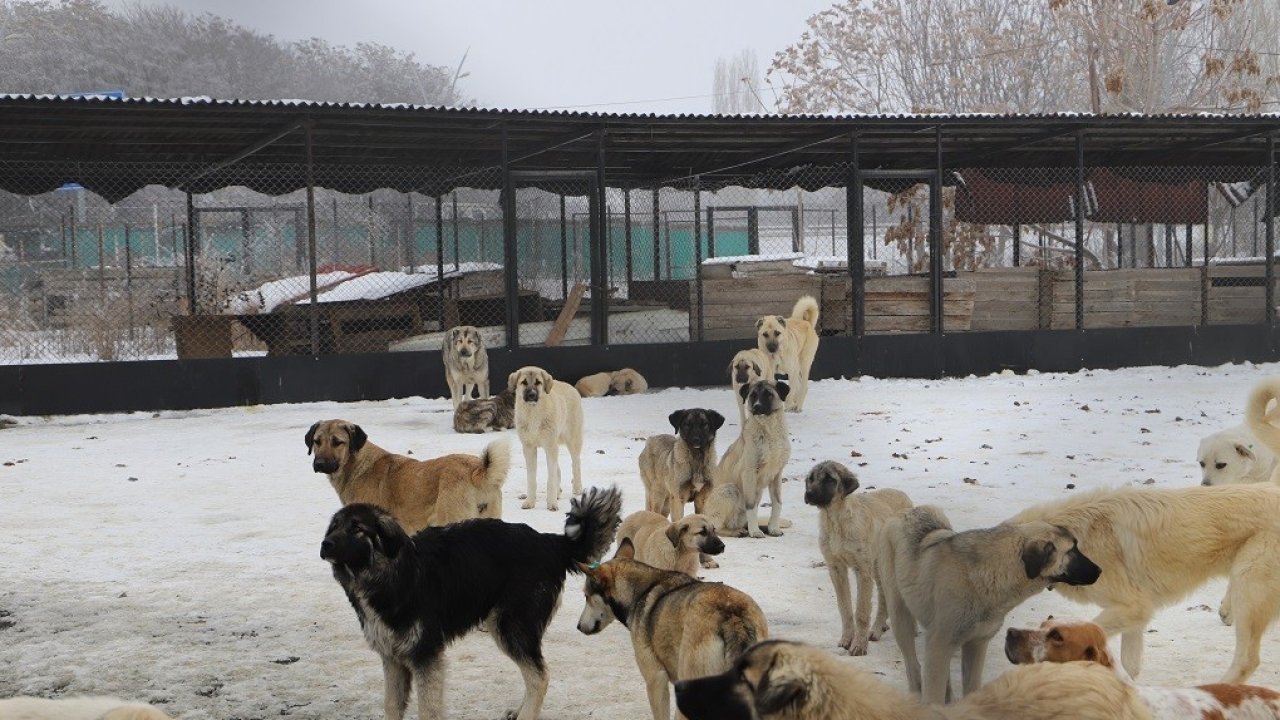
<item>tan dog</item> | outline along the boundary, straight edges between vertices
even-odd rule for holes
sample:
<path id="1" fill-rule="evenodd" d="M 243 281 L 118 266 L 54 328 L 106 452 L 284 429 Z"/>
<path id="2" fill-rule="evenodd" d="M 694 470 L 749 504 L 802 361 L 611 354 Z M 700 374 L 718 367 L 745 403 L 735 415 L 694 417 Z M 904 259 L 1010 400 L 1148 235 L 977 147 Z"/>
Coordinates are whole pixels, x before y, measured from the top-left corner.
<path id="1" fill-rule="evenodd" d="M 1129 488 L 1091 492 L 1028 508 L 1007 523 L 1045 522 L 1064 528 L 1080 540 L 1080 549 L 1106 570 L 1096 584 L 1085 587 L 1061 587 L 1062 594 L 1075 601 L 1100 605 L 1103 609 L 1093 620 L 1109 634 L 1122 633 L 1121 662 L 1132 677 L 1140 672 L 1145 629 L 1157 610 L 1177 602 L 1213 577 L 1228 576 L 1228 589 L 1220 614 L 1229 625 L 1234 620 L 1236 641 L 1234 658 L 1221 682 L 1237 683 L 1246 681 L 1259 664 L 1261 637 L 1280 612 L 1280 489 L 1270 483 L 1253 484 L 1169 489 Z"/>
<path id="2" fill-rule="evenodd" d="M 871 673 L 842 661 L 825 650 L 792 642 L 772 640 L 760 643 L 745 652 L 725 674 L 677 683 L 675 689 L 678 707 L 690 720 L 1151 720 L 1133 689 L 1118 680 L 1109 670 L 1093 662 L 1057 666 L 1035 665 L 1013 668 L 955 706 L 926 706 L 878 680 Z"/>
<path id="3" fill-rule="evenodd" d="M 619 528 L 617 535 L 619 541 L 630 540 L 634 546 L 636 560 L 659 569 L 673 571 L 696 577 L 700 566 L 700 554 L 717 555 L 723 552 L 724 544 L 717 534 L 713 523 L 704 516 L 692 514 L 674 523 L 662 515 L 647 511 L 638 511 L 626 517 Z M 708 567 L 718 567 L 714 563 Z"/>
<path id="4" fill-rule="evenodd" d="M 958 649 L 961 654 L 962 688 L 966 696 L 981 686 L 986 651 L 1008 611 L 1052 584 L 1086 585 L 1096 582 L 1102 570 L 1078 549 L 1076 539 L 1064 529 L 1042 522 L 955 532 L 940 508 L 921 505 L 888 518 L 878 536 L 878 557 L 881 586 L 888 601 L 893 632 L 904 659 L 909 688 L 927 702 L 940 704 L 950 699 L 950 664 Z M 917 621 L 924 628 L 924 674 L 916 652 Z"/>
<path id="5" fill-rule="evenodd" d="M 757 347 L 773 360 L 773 373 L 787 375 L 794 385 L 794 391 L 787 404 L 787 411 L 801 411 L 807 395 L 810 371 L 820 340 L 815 328 L 819 317 L 819 305 L 813 297 L 807 295 L 800 298 L 793 308 L 790 319 L 779 316 L 764 316 L 757 321 Z"/>
<path id="6" fill-rule="evenodd" d="M 610 393 L 616 395 L 624 395 L 641 394 L 647 391 L 648 387 L 647 379 L 630 367 L 610 373 Z"/>
<path id="7" fill-rule="evenodd" d="M 611 389 L 612 375 L 607 372 L 601 372 L 586 376 L 577 381 L 574 387 L 582 398 L 603 397 L 609 394 Z"/>
<path id="8" fill-rule="evenodd" d="M 740 393 L 750 412 L 742 428 L 739 438 L 728 448 L 717 469 L 715 486 L 735 484 L 741 487 L 741 494 L 750 536 L 760 538 L 765 534 L 756 522 L 752 522 L 766 487 L 769 492 L 771 508 L 767 531 L 772 536 L 781 536 L 781 475 L 790 456 L 790 442 L 784 415 L 784 403 L 790 390 L 786 382 L 762 380 L 742 387 Z"/>
<path id="9" fill-rule="evenodd" d="M 663 434 L 649 437 L 638 459 L 639 471 L 646 490 L 646 510 L 679 520 L 683 516 L 685 507 L 704 487 L 713 481 L 717 465 L 715 442 L 716 431 L 723 426 L 724 418 L 717 411 L 698 408 L 675 410 L 667 417 L 677 435 Z"/>
<path id="10" fill-rule="evenodd" d="M 1280 720 L 1280 693 L 1265 687 L 1237 684 L 1209 684 L 1193 688 L 1137 687 L 1137 693 L 1150 709 L 1154 720 Z M 1056 619 L 1051 616 L 1036 629 L 1009 629 L 1006 634 L 1005 653 L 1010 662 L 1021 664 L 1093 661 L 1112 669 L 1122 682 L 1132 683 L 1131 679 L 1110 653 L 1106 635 L 1100 627 L 1088 621 L 1073 619 Z"/>
<path id="11" fill-rule="evenodd" d="M 740 425 L 745 422 L 746 412 L 745 404 L 740 394 L 741 387 L 762 379 L 770 379 L 774 377 L 773 361 L 769 354 L 759 349 L 740 350 L 733 358 L 729 367 L 729 372 L 735 403 L 738 407 L 740 418 Z"/>
<path id="12" fill-rule="evenodd" d="M 473 389 L 479 390 L 478 398 L 486 398 L 490 396 L 489 370 L 486 350 L 479 330 L 473 326 L 456 326 L 446 331 L 442 346 L 442 357 L 446 378 L 455 410 L 463 400 L 471 399 Z"/>
<path id="13" fill-rule="evenodd" d="M 616 618 L 629 629 L 637 664 L 645 683 L 654 720 L 668 720 L 671 716 L 669 683 L 718 673 L 728 669 L 739 655 L 756 642 L 768 637 L 767 621 L 758 605 L 745 593 L 720 583 L 704 583 L 682 573 L 656 569 L 635 560 L 633 543 L 623 539 L 613 559 L 594 568 L 583 565 L 578 566 L 588 577 L 585 584 L 586 604 L 577 626 L 584 634 L 597 634 Z"/>
<path id="14" fill-rule="evenodd" d="M 501 518 L 502 491 L 510 463 L 509 441 L 504 438 L 490 443 L 479 457 L 463 454 L 454 454 L 423 461 L 391 453 L 368 441 L 365 431 L 357 425 L 343 420 L 328 420 L 314 423 L 304 436 L 309 455 L 314 453 L 313 471 L 326 474 L 343 504 L 372 503 L 387 510 L 411 533 L 428 526 L 438 526 L 476 517 Z"/>
<path id="15" fill-rule="evenodd" d="M 896 513 L 912 507 L 912 502 L 905 493 L 892 489 L 881 489 L 854 495 L 859 480 L 845 465 L 834 461 L 825 461 L 815 465 L 806 478 L 804 502 L 819 508 L 819 545 L 835 591 L 842 629 L 839 646 L 855 656 L 866 655 L 869 641 L 876 641 L 888 628 L 888 609 L 883 588 L 878 588 L 876 536 L 884 522 Z M 856 617 L 851 600 L 849 576 L 851 570 L 857 578 L 857 594 Z M 874 624 L 871 623 L 872 588 L 877 587 L 878 606 Z"/>
<path id="16" fill-rule="evenodd" d="M 0 717 L 4 720 L 170 720 L 170 716 L 150 705 L 125 701 L 116 698 L 97 696 L 85 696 L 54 699 L 27 697 L 17 697 L 0 700 Z"/>
<path id="17" fill-rule="evenodd" d="M 558 459 L 559 445 L 564 444 L 569 452 L 572 470 L 572 489 L 574 496 L 582 493 L 581 466 L 581 454 L 583 439 L 583 415 L 580 395 L 574 387 L 556 380 L 546 371 L 538 367 L 526 366 L 510 374 L 507 388 L 515 393 L 515 429 L 523 447 L 527 474 L 527 494 L 521 508 L 529 509 L 535 506 L 537 488 L 536 473 L 537 450 L 542 449 L 546 458 L 548 477 L 546 500 L 548 510 L 557 511 L 561 487 L 561 475 Z"/>

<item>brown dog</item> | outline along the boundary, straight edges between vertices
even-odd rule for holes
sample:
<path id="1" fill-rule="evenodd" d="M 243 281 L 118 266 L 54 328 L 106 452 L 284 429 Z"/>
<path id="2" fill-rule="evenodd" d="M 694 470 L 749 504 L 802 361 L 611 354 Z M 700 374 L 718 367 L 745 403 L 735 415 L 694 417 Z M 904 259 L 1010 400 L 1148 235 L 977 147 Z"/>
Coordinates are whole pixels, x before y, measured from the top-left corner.
<path id="1" fill-rule="evenodd" d="M 1193 688 L 1137 687 L 1138 695 L 1149 707 L 1153 720 L 1256 720 L 1280 718 L 1280 693 L 1268 688 L 1241 684 L 1209 684 Z M 1074 619 L 1056 619 L 1051 616 L 1036 629 L 1007 629 L 1005 653 L 1010 662 L 1017 664 L 1031 664 L 1040 662 L 1063 663 L 1078 661 L 1092 661 L 1112 669 L 1123 682 L 1132 683 L 1128 674 L 1109 651 L 1107 636 L 1101 627 L 1089 621 Z"/>
<path id="2" fill-rule="evenodd" d="M 327 475 L 343 504 L 371 503 L 388 510 L 410 534 L 427 526 L 438 526 L 476 517 L 501 518 L 501 491 L 510 463 L 509 441 L 504 438 L 489 444 L 480 457 L 463 454 L 454 454 L 423 461 L 391 453 L 368 441 L 366 433 L 357 425 L 340 419 L 315 422 L 304 436 L 309 455 L 314 453 L 313 471 Z"/>
<path id="3" fill-rule="evenodd" d="M 718 536 L 713 523 L 706 517 L 695 514 L 687 516 L 676 522 L 670 522 L 666 516 L 647 511 L 638 511 L 626 517 L 617 531 L 618 541 L 628 539 L 635 545 L 635 560 L 663 570 L 672 570 L 694 577 L 698 574 L 700 553 L 708 555 L 717 555 L 724 551 L 724 545 Z M 706 567 L 719 567 L 712 562 Z"/>

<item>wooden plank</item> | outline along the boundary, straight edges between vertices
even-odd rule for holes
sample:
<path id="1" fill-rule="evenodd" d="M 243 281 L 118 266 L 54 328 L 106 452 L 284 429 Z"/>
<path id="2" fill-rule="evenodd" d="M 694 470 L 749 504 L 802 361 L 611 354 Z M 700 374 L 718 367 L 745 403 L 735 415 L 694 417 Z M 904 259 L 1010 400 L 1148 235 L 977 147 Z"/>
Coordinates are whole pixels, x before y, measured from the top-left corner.
<path id="1" fill-rule="evenodd" d="M 558 346 L 564 339 L 570 324 L 574 317 L 584 294 L 586 285 L 582 283 L 576 283 L 571 290 L 568 298 L 566 298 L 565 304 L 548 334 L 545 345 L 549 347 Z"/>

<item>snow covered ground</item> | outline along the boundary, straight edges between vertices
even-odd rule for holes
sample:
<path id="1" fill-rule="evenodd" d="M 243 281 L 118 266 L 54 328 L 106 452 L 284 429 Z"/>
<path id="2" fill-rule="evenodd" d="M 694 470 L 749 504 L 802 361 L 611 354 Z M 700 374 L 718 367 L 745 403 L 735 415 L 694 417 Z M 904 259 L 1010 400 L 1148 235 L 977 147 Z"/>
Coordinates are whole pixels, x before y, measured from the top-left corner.
<path id="1" fill-rule="evenodd" d="M 252 407 L 209 411 L 22 419 L 0 436 L 0 695 L 106 693 L 157 702 L 179 718 L 381 718 L 381 675 L 378 657 L 364 645 L 356 619 L 317 548 L 337 498 L 323 476 L 311 473 L 302 435 L 315 419 L 339 417 L 361 423 L 376 444 L 420 457 L 478 449 L 496 437 L 453 434 L 448 400 L 415 398 L 380 402 Z M 705 574 L 751 593 L 765 611 L 773 634 L 833 648 L 840 632 L 834 598 L 818 549 L 815 511 L 802 503 L 801 477 L 815 461 L 832 458 L 851 464 L 866 487 L 894 487 L 946 509 L 957 529 L 992 525 L 1027 505 L 1091 488 L 1149 482 L 1159 488 L 1196 484 L 1195 444 L 1206 433 L 1236 423 L 1246 392 L 1259 377 L 1280 372 L 1274 365 L 996 376 L 940 381 L 892 380 L 817 382 L 803 414 L 788 417 L 794 445 L 784 488 L 784 515 L 796 523 L 782 538 L 730 539 L 719 569 Z M 625 630 L 616 624 L 595 638 L 580 635 L 574 627 L 582 605 L 581 578 L 569 577 L 563 603 L 544 642 L 552 677 L 546 718 L 648 718 L 647 703 Z M 586 484 L 622 486 L 628 513 L 644 504 L 635 461 L 646 435 L 670 430 L 665 418 L 674 408 L 713 407 L 730 419 L 720 436 L 721 453 L 737 434 L 736 414 L 727 388 L 659 390 L 645 396 L 584 400 L 588 429 L 583 461 Z M 1186 684 L 1216 680 L 1229 663 L 1234 637 L 1214 612 L 1225 585 L 1219 580 L 1159 614 L 1150 629 L 1143 682 Z M 520 676 L 485 634 L 473 633 L 450 651 L 446 699 L 451 718 L 492 718 L 519 703 Z M 525 470 L 517 446 L 505 497 L 505 519 L 559 532 L 564 513 L 518 509 Z M 1085 615 L 1093 612 L 1046 591 L 1015 610 L 1007 622 L 1024 627 L 1051 613 Z M 888 638 L 872 645 L 869 656 L 845 660 L 904 688 L 899 651 Z M 1265 640 L 1257 684 L 1280 686 L 1280 644 L 1274 629 Z M 986 676 L 991 679 L 1009 667 L 998 648 L 989 654 Z"/>

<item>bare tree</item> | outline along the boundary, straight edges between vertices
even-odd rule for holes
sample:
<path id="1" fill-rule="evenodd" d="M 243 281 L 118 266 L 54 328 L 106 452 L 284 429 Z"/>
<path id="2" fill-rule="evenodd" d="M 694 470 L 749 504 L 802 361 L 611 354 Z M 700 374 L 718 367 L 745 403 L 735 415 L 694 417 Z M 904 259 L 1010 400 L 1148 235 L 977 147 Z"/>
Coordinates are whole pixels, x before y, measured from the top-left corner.
<path id="1" fill-rule="evenodd" d="M 715 113 L 728 114 L 761 113 L 766 112 L 766 107 L 759 93 L 761 78 L 757 57 L 754 51 L 745 48 L 735 56 L 719 58 L 716 62 L 713 79 L 713 108 Z"/>

